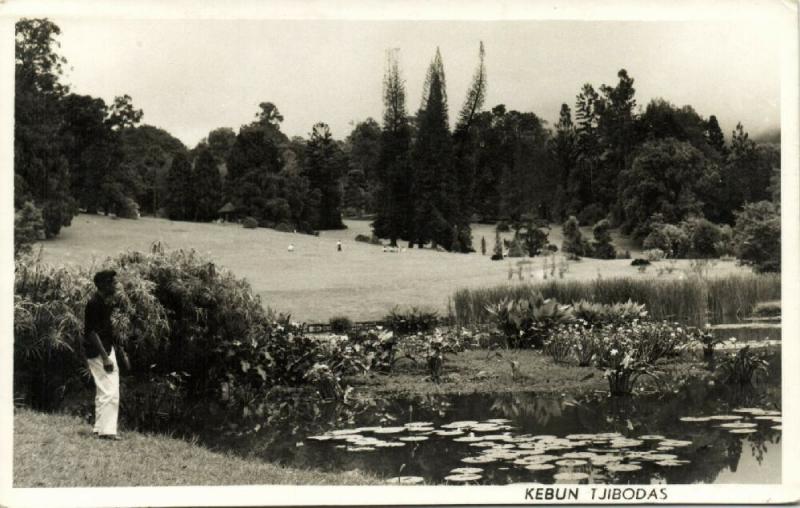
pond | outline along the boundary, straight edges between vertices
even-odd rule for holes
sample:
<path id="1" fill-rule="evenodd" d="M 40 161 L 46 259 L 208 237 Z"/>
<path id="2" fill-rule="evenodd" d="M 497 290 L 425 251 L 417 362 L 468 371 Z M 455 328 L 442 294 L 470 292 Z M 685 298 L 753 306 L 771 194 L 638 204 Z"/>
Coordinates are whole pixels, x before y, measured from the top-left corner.
<path id="1" fill-rule="evenodd" d="M 444 395 L 397 398 L 382 400 L 366 399 L 302 409 L 287 403 L 286 418 L 277 420 L 252 433 L 208 436 L 202 440 L 208 445 L 295 467 L 334 471 L 358 469 L 401 482 L 423 482 L 428 484 L 591 483 L 635 484 L 740 483 L 781 483 L 780 355 L 772 353 L 770 374 L 755 387 L 732 388 L 697 379 L 667 387 L 668 394 L 646 394 L 620 398 L 598 393 L 576 399 L 527 393 Z"/>

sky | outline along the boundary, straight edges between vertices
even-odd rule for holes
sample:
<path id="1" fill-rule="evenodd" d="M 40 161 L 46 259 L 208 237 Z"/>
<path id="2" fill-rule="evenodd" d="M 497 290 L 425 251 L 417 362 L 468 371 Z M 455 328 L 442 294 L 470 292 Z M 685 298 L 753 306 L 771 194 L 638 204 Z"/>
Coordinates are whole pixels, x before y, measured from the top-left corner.
<path id="1" fill-rule="evenodd" d="M 477 64 L 479 41 L 485 44 L 488 93 L 484 108 L 500 104 L 522 111 L 532 111 L 553 126 L 562 102 L 572 106 L 583 83 L 615 85 L 617 71 L 624 67 L 635 80 L 637 104 L 642 107 L 653 98 L 664 98 L 679 106 L 690 103 L 702 116 L 716 115 L 727 138 L 739 120 L 752 135 L 780 126 L 780 38 L 773 26 L 756 19 L 713 21 L 417 21 L 167 20 L 111 20 L 50 17 L 62 30 L 60 51 L 68 60 L 65 79 L 75 93 L 98 96 L 110 103 L 116 95 L 130 94 L 136 107 L 144 111 L 143 123 L 163 128 L 191 147 L 216 127 L 238 128 L 254 119 L 260 102 L 274 102 L 284 117 L 282 129 L 288 136 L 307 136 L 315 122 L 329 123 L 335 138 L 345 138 L 357 121 L 382 117 L 382 84 L 387 48 L 398 48 L 402 73 L 407 85 L 407 103 L 411 114 L 419 107 L 426 68 L 439 46 L 445 67 L 451 124 L 459 111 Z"/>

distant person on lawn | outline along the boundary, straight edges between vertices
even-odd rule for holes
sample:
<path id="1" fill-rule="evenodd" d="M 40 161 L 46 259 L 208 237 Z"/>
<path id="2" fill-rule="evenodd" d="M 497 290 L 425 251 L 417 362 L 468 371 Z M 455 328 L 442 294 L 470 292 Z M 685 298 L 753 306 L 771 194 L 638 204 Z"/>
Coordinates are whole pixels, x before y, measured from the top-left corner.
<path id="1" fill-rule="evenodd" d="M 84 347 L 88 365 L 96 386 L 94 433 L 101 438 L 106 439 L 118 440 L 117 429 L 118 413 L 120 396 L 119 389 L 119 370 L 117 360 L 118 352 L 127 370 L 130 368 L 128 358 L 120 347 L 114 336 L 111 320 L 111 315 L 114 308 L 113 304 L 116 272 L 112 270 L 103 270 L 94 275 L 96 290 L 86 305 L 85 314 Z"/>

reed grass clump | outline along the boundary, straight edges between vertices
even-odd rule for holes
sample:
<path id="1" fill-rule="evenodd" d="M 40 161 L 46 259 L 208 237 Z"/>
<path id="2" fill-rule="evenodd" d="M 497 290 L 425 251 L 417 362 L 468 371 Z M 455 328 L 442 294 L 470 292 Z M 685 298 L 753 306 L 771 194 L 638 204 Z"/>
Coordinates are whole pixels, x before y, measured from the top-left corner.
<path id="1" fill-rule="evenodd" d="M 595 303 L 614 304 L 630 301 L 645 305 L 651 319 L 675 321 L 694 326 L 701 326 L 709 322 L 714 323 L 736 321 L 750 315 L 758 302 L 780 299 L 781 289 L 780 276 L 776 274 L 743 274 L 714 278 L 692 277 L 681 280 L 644 280 L 625 277 L 582 281 L 565 281 L 557 280 L 531 284 L 502 285 L 490 288 L 457 290 L 452 299 L 452 308 L 456 324 L 463 326 L 488 323 L 492 319 L 486 309 L 505 300 L 529 299 L 537 295 L 566 304 L 573 304 L 582 300 Z"/>

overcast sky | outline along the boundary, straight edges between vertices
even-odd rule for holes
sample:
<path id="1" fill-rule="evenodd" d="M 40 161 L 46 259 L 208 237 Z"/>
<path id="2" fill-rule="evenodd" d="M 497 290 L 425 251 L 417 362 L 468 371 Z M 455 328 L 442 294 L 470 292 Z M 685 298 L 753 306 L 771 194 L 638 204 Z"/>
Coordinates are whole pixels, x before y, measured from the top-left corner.
<path id="1" fill-rule="evenodd" d="M 281 129 L 289 135 L 306 136 L 315 122 L 328 122 L 336 138 L 344 138 L 352 128 L 352 123 L 372 117 L 379 121 L 382 114 L 382 79 L 387 48 L 399 48 L 402 72 L 407 84 L 409 112 L 418 109 L 425 71 L 438 45 L 441 50 L 445 68 L 451 120 L 457 115 L 477 63 L 479 40 L 485 42 L 488 85 L 487 109 L 501 102 L 511 109 L 534 112 L 552 125 L 562 102 L 572 105 L 582 83 L 615 84 L 617 71 L 624 67 L 635 80 L 637 104 L 644 106 L 651 98 L 662 97 L 678 105 L 691 104 L 703 117 L 716 114 L 727 137 L 739 120 L 752 135 L 780 125 L 780 52 L 778 31 L 761 21 L 688 22 L 530 21 L 510 22 L 354 21 L 108 20 L 53 17 L 62 30 L 62 53 L 68 60 L 66 79 L 74 92 L 98 96 L 108 101 L 127 92 L 144 112 L 143 122 L 165 129 L 191 147 L 215 127 L 238 127 L 253 120 L 259 102 L 272 101 L 286 118 Z"/>

